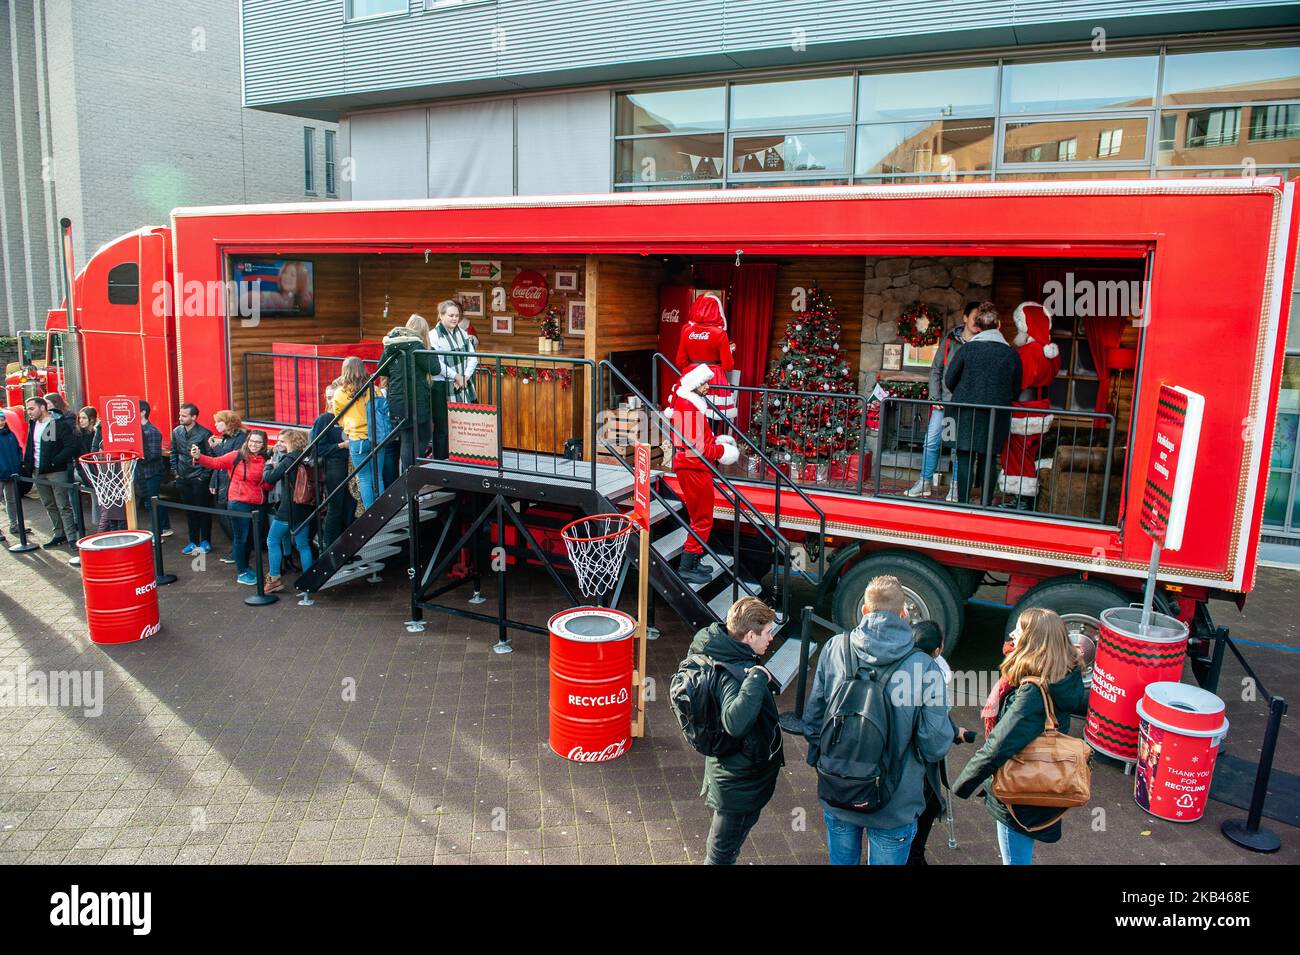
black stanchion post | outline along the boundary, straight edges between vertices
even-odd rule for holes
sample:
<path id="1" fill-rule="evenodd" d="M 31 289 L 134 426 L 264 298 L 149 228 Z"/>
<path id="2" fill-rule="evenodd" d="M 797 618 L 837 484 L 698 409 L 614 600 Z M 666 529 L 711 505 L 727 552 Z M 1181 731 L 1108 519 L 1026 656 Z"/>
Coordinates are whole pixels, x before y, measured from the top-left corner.
<path id="1" fill-rule="evenodd" d="M 11 487 L 10 492 L 15 503 L 15 511 L 17 518 L 17 532 L 20 543 L 9 546 L 8 550 L 13 553 L 21 553 L 30 552 L 38 549 L 38 545 L 29 541 L 23 509 L 23 498 L 21 492 L 21 481 L 20 476 L 16 476 L 11 479 Z"/>
<path id="2" fill-rule="evenodd" d="M 1259 853 L 1277 852 L 1281 846 L 1280 837 L 1272 830 L 1261 825 L 1264 804 L 1271 775 L 1273 761 L 1282 718 L 1287 711 L 1287 704 L 1284 698 L 1275 696 L 1270 699 L 1269 718 L 1261 751 L 1247 820 L 1226 820 L 1220 829 L 1227 839 L 1235 844 Z"/>
<path id="3" fill-rule="evenodd" d="M 158 498 L 155 494 L 149 498 L 156 579 L 156 586 L 163 586 L 174 582 L 178 579 L 176 575 L 166 573 L 164 568 L 163 557 L 159 524 L 160 524 Z"/>
<path id="4" fill-rule="evenodd" d="M 252 545 L 255 557 L 256 593 L 244 599 L 246 604 L 252 606 L 268 605 L 277 602 L 278 598 L 274 595 L 269 595 L 264 592 L 264 582 L 265 578 L 262 558 L 261 537 L 261 512 L 254 509 L 250 514 L 251 527 L 253 539 Z M 235 514 L 240 512 L 230 512 Z"/>
<path id="5" fill-rule="evenodd" d="M 813 615 L 811 606 L 806 606 L 801 610 L 800 625 L 800 654 L 796 690 L 795 711 L 779 715 L 779 724 L 783 730 L 794 735 L 803 735 L 803 725 L 802 716 L 806 700 L 806 683 Z"/>

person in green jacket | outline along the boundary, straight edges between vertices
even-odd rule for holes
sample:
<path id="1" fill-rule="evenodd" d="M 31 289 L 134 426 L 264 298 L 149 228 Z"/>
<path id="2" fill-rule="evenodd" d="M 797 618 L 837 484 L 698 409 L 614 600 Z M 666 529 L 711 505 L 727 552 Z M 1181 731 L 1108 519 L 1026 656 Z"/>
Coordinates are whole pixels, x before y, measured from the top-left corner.
<path id="1" fill-rule="evenodd" d="M 723 727 L 728 735 L 744 740 L 740 751 L 721 757 L 707 756 L 701 793 L 714 814 L 707 841 L 707 864 L 734 865 L 744 841 L 774 793 L 779 772 L 784 763 L 782 735 L 772 688 L 776 681 L 759 662 L 771 643 L 776 613 L 758 598 L 747 595 L 734 603 L 727 614 L 726 625 L 715 623 L 696 633 L 689 652 L 704 655 L 725 667 L 718 681 L 718 700 Z"/>
<path id="2" fill-rule="evenodd" d="M 393 328 L 383 340 L 384 349 L 380 360 L 381 364 L 395 353 L 399 358 L 386 369 L 388 377 L 387 398 L 391 423 L 395 429 L 409 413 L 414 415 L 415 430 L 408 424 L 401 432 L 400 468 L 403 472 L 414 464 L 416 457 L 425 454 L 431 440 L 432 404 L 430 378 L 438 369 L 437 357 L 429 351 L 429 324 L 423 316 L 412 314 L 405 326 Z"/>
<path id="3" fill-rule="evenodd" d="M 1029 679 L 1041 679 L 1047 686 L 1061 734 L 1068 732 L 1071 713 L 1081 715 L 1086 711 L 1087 695 L 1082 682 L 1079 653 L 1070 641 L 1065 624 L 1056 612 L 1042 608 L 1031 608 L 1021 613 L 1011 637 L 1013 647 L 1001 666 L 1002 677 L 985 707 L 986 721 L 992 723 L 984 743 L 959 774 L 950 791 L 957 797 L 968 798 L 984 784 L 986 808 L 996 821 L 1001 854 L 1005 865 L 1032 865 L 1034 842 L 1055 843 L 1061 838 L 1060 808 L 1003 804 L 994 797 L 990 783 L 997 770 L 1041 734 L 1046 727 L 1046 710 L 1041 690 Z"/>

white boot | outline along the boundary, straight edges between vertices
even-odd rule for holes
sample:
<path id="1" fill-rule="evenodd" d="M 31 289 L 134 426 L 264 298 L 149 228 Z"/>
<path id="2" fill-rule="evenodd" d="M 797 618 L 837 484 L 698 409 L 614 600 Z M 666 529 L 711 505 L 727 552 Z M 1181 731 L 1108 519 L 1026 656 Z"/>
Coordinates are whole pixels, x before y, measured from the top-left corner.
<path id="1" fill-rule="evenodd" d="M 924 479 L 920 479 L 911 487 L 905 492 L 905 496 L 913 498 L 924 497 L 928 497 L 930 492 L 930 483 Z"/>
<path id="2" fill-rule="evenodd" d="M 955 482 L 951 482 L 945 500 L 950 503 L 954 503 L 958 502 L 957 486 Z"/>

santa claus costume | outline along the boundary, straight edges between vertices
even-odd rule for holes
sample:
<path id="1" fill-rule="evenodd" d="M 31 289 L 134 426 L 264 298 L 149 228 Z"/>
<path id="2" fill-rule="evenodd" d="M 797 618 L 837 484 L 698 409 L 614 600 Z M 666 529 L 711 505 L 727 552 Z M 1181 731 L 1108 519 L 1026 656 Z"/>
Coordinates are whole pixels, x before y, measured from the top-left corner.
<path id="1" fill-rule="evenodd" d="M 675 360 L 676 367 L 684 371 L 693 364 L 705 364 L 711 369 L 709 401 L 727 418 L 734 419 L 736 415 L 736 393 L 731 388 L 730 374 L 734 369 L 734 357 L 727 332 L 726 318 L 719 296 L 707 292 L 695 299 L 691 306 L 688 324 L 682 331 Z M 709 408 L 707 414 L 711 419 L 718 416 Z"/>
<path id="2" fill-rule="evenodd" d="M 1007 497 L 1007 503 L 1021 509 L 1033 510 L 1038 490 L 1038 459 L 1043 436 L 1053 423 L 1053 415 L 1041 413 L 1050 408 L 1048 390 L 1062 366 L 1058 346 L 1051 341 L 1051 314 L 1042 304 L 1024 301 L 1015 310 L 1013 317 L 1017 332 L 1014 342 L 1021 364 L 1021 392 L 1015 407 L 1036 410 L 1013 412 L 1009 436 L 1002 453 L 1002 469 L 998 481 L 1000 491 Z"/>
<path id="3" fill-rule="evenodd" d="M 701 556 L 712 529 L 715 500 L 713 475 L 704 461 L 714 461 L 725 467 L 736 462 L 739 454 L 733 438 L 728 435 L 715 437 L 709 423 L 703 394 L 714 373 L 708 364 L 696 364 L 685 372 L 674 392 L 672 404 L 668 412 L 673 430 L 673 464 L 692 533 L 686 539 L 678 573 L 687 583 L 702 584 L 712 580 L 713 566 L 701 564 Z"/>

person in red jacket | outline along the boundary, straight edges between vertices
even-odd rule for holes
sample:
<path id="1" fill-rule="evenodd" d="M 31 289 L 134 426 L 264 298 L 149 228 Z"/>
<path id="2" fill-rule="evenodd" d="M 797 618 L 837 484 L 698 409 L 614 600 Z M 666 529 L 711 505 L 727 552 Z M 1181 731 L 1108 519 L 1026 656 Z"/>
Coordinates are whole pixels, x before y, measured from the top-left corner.
<path id="1" fill-rule="evenodd" d="M 230 475 L 227 497 L 227 509 L 233 513 L 247 514 L 263 506 L 270 486 L 263 482 L 263 475 L 269 455 L 267 434 L 261 430 L 250 430 L 244 444 L 238 449 L 216 457 L 200 454 L 197 445 L 191 446 L 191 455 L 200 467 L 227 471 Z M 251 519 L 231 516 L 233 536 L 232 552 L 235 559 L 238 583 L 252 586 L 257 584 L 256 576 L 248 565 L 249 545 L 261 547 L 261 541 L 251 541 Z"/>
<path id="2" fill-rule="evenodd" d="M 734 345 L 730 342 L 726 329 L 726 319 L 719 296 L 709 293 L 695 299 L 691 306 L 688 325 L 682 331 L 675 360 L 676 367 L 684 372 L 693 364 L 706 364 L 711 370 L 710 386 L 712 390 L 710 400 L 726 418 L 734 419 L 736 415 L 736 393 L 731 388 L 730 374 L 734 369 Z M 707 412 L 708 418 L 717 418 L 710 408 Z"/>
<path id="3" fill-rule="evenodd" d="M 713 475 L 703 461 L 713 461 L 725 467 L 738 461 L 739 453 L 732 436 L 715 437 L 708 421 L 704 396 L 709 390 L 714 371 L 708 364 L 696 364 L 684 373 L 675 391 L 670 411 L 673 428 L 673 466 L 694 535 L 687 535 L 678 571 L 679 576 L 688 583 L 699 585 L 708 583 L 713 577 L 713 565 L 701 565 L 702 541 L 707 541 L 712 528 L 715 499 Z"/>

